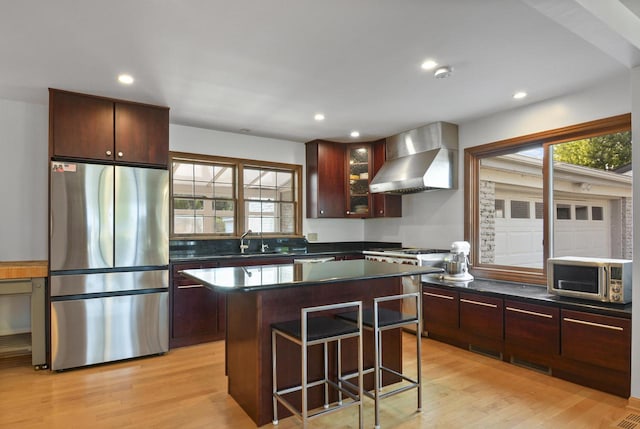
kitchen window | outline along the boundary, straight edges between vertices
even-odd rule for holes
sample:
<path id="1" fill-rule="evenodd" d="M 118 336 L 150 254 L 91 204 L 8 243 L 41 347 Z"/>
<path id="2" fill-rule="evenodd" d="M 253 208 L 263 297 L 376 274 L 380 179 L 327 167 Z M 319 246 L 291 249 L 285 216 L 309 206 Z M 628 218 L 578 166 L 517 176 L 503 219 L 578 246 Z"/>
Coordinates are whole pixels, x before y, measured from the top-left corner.
<path id="1" fill-rule="evenodd" d="M 171 153 L 171 233 L 173 238 L 222 238 L 237 237 L 250 230 L 254 233 L 269 236 L 301 236 L 301 166 L 297 165 L 181 153 Z"/>
<path id="2" fill-rule="evenodd" d="M 250 229 L 254 232 L 266 234 L 272 233 L 291 234 L 295 233 L 295 204 L 296 190 L 295 175 L 293 171 L 263 167 L 254 167 L 244 166 L 244 194 L 245 214 L 244 221 L 245 231 Z"/>
<path id="3" fill-rule="evenodd" d="M 472 243 L 471 261 L 475 275 L 479 277 L 531 282 L 545 284 L 545 260 L 551 256 L 587 256 L 631 259 L 632 254 L 631 123 L 628 114 L 465 149 L 465 212 L 470 214 L 465 223 L 465 239 Z M 506 201 L 510 212 L 505 217 L 502 201 Z"/>

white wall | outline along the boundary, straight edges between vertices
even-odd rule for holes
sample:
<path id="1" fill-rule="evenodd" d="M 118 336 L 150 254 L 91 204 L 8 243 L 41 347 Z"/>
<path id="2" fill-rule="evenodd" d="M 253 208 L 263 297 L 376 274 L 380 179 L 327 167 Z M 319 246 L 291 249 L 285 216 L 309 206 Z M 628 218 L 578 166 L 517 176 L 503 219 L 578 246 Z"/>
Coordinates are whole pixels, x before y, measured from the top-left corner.
<path id="1" fill-rule="evenodd" d="M 2 166 L 0 170 L 0 199 L 3 205 L 0 215 L 0 261 L 23 260 L 47 260 L 48 178 L 48 106 L 4 100 L 0 100 L 0 148 L 2 156 Z"/>
<path id="2" fill-rule="evenodd" d="M 171 124 L 170 129 L 170 151 L 176 151 L 277 162 L 305 165 L 305 144 L 297 142 L 260 137 L 177 125 Z M 364 237 L 364 221 L 355 219 L 309 219 L 303 218 L 303 232 L 306 236 L 310 233 L 317 233 L 319 242 L 348 241 L 362 241 Z M 303 199 L 303 213 L 307 213 Z M 305 171 L 303 168 L 303 190 Z"/>
<path id="3" fill-rule="evenodd" d="M 0 99 L 0 150 L 2 161 L 0 172 L 0 196 L 3 206 L 0 212 L 0 261 L 47 260 L 48 181 L 47 177 L 48 165 L 48 106 L 31 104 Z M 30 331 L 30 299 L 28 295 L 0 296 L 0 335 L 5 335 Z"/>
<path id="4" fill-rule="evenodd" d="M 372 241 L 400 241 L 404 246 L 415 247 L 448 249 L 452 241 L 461 240 L 463 236 L 463 194 L 461 190 L 445 190 L 403 195 L 402 200 L 403 218 L 375 219 L 365 220 L 365 240 Z"/>
<path id="5" fill-rule="evenodd" d="M 365 240 L 400 240 L 404 245 L 437 248 L 448 248 L 451 242 L 463 238 L 464 182 L 464 149 L 470 147 L 547 130 L 576 124 L 630 112 L 631 108 L 629 76 L 625 74 L 583 92 L 548 100 L 459 124 L 458 189 L 450 191 L 436 191 L 413 194 L 403 196 L 403 217 L 399 219 L 386 219 L 366 220 L 365 225 Z"/>

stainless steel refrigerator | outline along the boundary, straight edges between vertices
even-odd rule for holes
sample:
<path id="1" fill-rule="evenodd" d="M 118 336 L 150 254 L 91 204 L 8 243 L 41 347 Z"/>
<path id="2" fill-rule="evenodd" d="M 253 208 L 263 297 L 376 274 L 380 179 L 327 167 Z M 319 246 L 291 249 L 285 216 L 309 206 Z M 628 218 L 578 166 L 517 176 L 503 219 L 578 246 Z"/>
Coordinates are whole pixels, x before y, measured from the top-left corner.
<path id="1" fill-rule="evenodd" d="M 50 164 L 50 288 L 51 370 L 60 370 L 147 355 L 165 353 L 168 349 L 168 247 L 169 203 L 168 172 L 160 169 L 55 161 Z"/>

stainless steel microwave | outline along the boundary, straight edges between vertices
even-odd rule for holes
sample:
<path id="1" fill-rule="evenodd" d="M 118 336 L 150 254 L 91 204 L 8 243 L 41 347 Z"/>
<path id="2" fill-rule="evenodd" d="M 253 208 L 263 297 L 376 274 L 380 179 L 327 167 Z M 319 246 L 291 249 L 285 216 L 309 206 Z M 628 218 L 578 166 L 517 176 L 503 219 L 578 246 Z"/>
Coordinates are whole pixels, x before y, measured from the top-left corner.
<path id="1" fill-rule="evenodd" d="M 593 300 L 612 303 L 627 303 L 632 301 L 632 260 L 579 257 L 557 257 L 547 259 L 547 285 L 549 293 L 563 296 Z"/>

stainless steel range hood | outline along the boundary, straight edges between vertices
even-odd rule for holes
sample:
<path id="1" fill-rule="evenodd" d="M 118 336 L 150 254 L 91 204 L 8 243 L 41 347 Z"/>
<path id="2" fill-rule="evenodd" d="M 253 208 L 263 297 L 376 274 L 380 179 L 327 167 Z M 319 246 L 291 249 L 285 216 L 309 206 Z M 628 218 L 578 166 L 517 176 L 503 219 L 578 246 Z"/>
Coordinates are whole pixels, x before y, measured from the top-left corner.
<path id="1" fill-rule="evenodd" d="M 370 192 L 375 193 L 393 193 L 402 194 L 420 192 L 441 189 L 457 189 L 458 125 L 444 122 L 437 122 L 387 138 L 386 145 L 386 161 L 370 183 Z"/>

